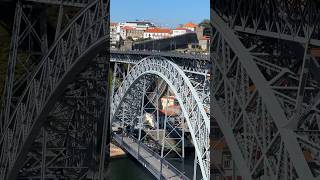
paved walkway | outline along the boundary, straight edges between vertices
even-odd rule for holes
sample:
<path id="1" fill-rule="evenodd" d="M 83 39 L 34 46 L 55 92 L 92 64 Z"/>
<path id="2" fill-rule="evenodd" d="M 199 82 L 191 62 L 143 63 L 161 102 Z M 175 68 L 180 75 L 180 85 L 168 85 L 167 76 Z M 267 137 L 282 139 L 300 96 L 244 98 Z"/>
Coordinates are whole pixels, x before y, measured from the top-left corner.
<path id="1" fill-rule="evenodd" d="M 161 166 L 161 160 L 160 156 L 158 156 L 149 151 L 145 148 L 142 146 L 139 147 L 138 143 L 134 140 L 128 137 L 123 137 L 123 142 L 121 136 L 117 134 L 113 134 L 113 139 L 117 141 L 122 147 L 123 148 L 133 156 L 144 166 L 155 176 L 159 179 L 160 170 Z M 172 180 L 176 180 L 187 179 L 185 178 L 179 177 L 180 174 L 171 167 L 168 166 L 164 164 L 162 166 L 162 176 L 166 179 Z M 138 155 L 138 147 L 139 149 L 139 156 Z"/>

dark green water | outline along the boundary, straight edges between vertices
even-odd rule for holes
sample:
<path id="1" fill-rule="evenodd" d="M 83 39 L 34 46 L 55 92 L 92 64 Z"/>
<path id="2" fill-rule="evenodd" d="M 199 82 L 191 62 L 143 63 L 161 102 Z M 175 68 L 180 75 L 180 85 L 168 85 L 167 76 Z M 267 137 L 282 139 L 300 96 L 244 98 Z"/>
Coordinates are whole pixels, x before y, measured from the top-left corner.
<path id="1" fill-rule="evenodd" d="M 130 157 L 122 157 L 124 158 L 119 158 L 111 159 L 109 166 L 109 177 L 113 180 L 155 180 L 156 178 L 150 173 L 138 162 L 134 160 Z"/>
<path id="2" fill-rule="evenodd" d="M 128 157 L 116 158 L 111 158 L 110 161 L 108 173 L 108 178 L 109 176 L 111 180 L 156 180 L 156 179 L 153 175 L 131 156 L 126 156 Z M 193 173 L 193 166 L 194 154 L 192 153 L 187 155 L 185 161 L 185 172 L 187 176 L 191 179 L 192 179 Z M 176 168 L 182 170 L 180 163 L 182 162 L 178 161 L 170 161 Z M 198 172 L 198 176 L 200 175 L 200 169 L 198 169 L 199 174 Z M 200 178 L 199 176 L 197 179 Z"/>

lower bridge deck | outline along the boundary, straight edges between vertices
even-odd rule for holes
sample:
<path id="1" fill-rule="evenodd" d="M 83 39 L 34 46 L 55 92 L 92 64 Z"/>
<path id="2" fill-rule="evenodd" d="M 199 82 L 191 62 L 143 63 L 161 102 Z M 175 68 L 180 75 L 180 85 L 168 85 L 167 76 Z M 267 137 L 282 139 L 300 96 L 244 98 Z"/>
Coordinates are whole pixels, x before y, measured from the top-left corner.
<path id="1" fill-rule="evenodd" d="M 113 138 L 123 149 L 129 153 L 143 165 L 150 172 L 158 179 L 166 179 L 173 180 L 190 179 L 187 177 L 181 172 L 164 159 L 158 154 L 149 149 L 148 147 L 143 144 L 138 142 L 138 140 L 131 137 L 126 136 L 122 136 L 118 134 L 113 134 Z"/>

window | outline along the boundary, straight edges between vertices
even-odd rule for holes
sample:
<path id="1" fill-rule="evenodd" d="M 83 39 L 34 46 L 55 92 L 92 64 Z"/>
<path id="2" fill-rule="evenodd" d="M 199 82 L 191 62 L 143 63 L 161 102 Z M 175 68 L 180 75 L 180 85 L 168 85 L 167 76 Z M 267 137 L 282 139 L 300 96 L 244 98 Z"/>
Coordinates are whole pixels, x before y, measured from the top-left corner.
<path id="1" fill-rule="evenodd" d="M 228 156 L 224 156 L 223 165 L 224 168 L 230 168 L 231 166 L 231 156 L 227 155 Z"/>
<path id="2" fill-rule="evenodd" d="M 174 105 L 179 105 L 179 101 L 176 99 L 174 99 Z"/>

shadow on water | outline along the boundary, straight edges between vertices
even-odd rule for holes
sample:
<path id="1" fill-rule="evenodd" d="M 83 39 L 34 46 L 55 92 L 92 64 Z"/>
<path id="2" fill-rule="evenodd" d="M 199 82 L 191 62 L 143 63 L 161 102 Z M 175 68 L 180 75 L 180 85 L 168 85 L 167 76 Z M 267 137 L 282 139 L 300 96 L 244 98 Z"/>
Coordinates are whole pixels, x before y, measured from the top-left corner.
<path id="1" fill-rule="evenodd" d="M 146 169 L 137 161 L 132 157 L 132 156 L 128 155 L 126 157 L 116 158 L 111 158 L 110 161 L 108 173 L 108 177 L 112 180 L 156 180 L 156 178 Z M 193 167 L 194 153 L 186 153 L 185 163 L 184 170 L 187 176 L 191 179 L 192 179 L 193 175 Z M 171 160 L 169 160 L 176 168 L 182 171 L 183 171 L 183 169 L 181 165 L 181 161 Z M 201 173 L 199 168 L 198 166 L 197 173 L 197 179 L 201 179 Z"/>
<path id="2" fill-rule="evenodd" d="M 109 176 L 111 180 L 156 180 L 156 178 L 143 167 L 140 163 L 135 160 L 131 156 L 127 156 L 127 157 L 118 158 L 114 158 L 110 159 L 109 169 L 108 174 L 108 178 Z"/>

